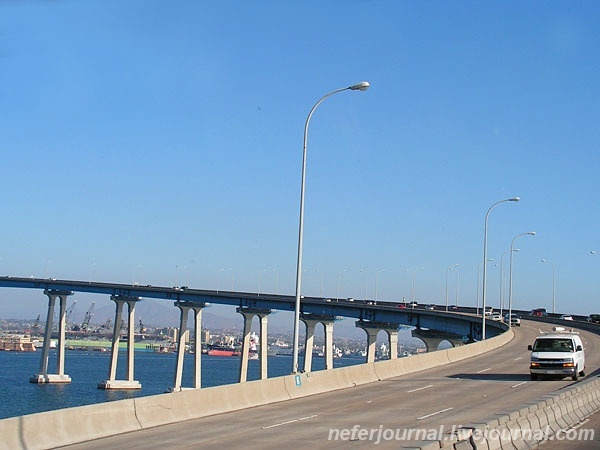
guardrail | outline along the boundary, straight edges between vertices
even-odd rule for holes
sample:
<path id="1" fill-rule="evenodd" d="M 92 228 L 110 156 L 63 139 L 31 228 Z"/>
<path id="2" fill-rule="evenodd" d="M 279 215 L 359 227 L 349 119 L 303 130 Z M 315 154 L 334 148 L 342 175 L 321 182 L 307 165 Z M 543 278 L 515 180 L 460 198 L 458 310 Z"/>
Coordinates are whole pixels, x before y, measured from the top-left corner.
<path id="1" fill-rule="evenodd" d="M 484 419 L 481 421 L 465 425 L 454 434 L 446 436 L 440 441 L 426 441 L 416 445 L 423 450 L 438 450 L 442 448 L 465 449 L 500 449 L 533 448 L 547 440 L 558 439 L 568 437 L 574 427 L 596 412 L 600 411 L 600 378 L 597 376 L 549 394 L 536 401 L 527 403 Z"/>

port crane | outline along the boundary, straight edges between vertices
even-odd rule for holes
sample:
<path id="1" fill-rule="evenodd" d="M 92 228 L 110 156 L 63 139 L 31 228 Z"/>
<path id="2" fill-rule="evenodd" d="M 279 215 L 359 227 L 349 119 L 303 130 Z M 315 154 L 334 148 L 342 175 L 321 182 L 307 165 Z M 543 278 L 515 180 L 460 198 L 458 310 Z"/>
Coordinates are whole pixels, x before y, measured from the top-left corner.
<path id="1" fill-rule="evenodd" d="M 84 320 L 80 327 L 81 331 L 86 331 L 88 330 L 92 315 L 93 315 L 93 311 L 95 303 L 93 301 L 90 307 L 86 313 L 85 312 Z"/>
<path id="2" fill-rule="evenodd" d="M 99 328 L 106 330 L 110 330 L 112 327 L 112 319 L 108 318 L 110 319 L 105 320 L 107 321 Z"/>
<path id="3" fill-rule="evenodd" d="M 65 323 L 67 327 L 75 307 L 77 301 L 75 300 L 72 305 L 68 308 L 66 312 Z"/>
<path id="4" fill-rule="evenodd" d="M 38 314 L 34 324 L 32 327 L 32 335 L 36 336 L 39 335 L 40 325 L 40 314 Z"/>

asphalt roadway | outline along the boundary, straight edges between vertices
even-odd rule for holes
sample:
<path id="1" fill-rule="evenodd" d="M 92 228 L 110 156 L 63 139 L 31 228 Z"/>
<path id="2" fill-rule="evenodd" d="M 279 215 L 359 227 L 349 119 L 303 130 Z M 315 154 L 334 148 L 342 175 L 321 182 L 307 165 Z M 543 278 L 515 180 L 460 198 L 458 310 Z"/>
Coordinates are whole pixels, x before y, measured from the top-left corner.
<path id="1" fill-rule="evenodd" d="M 71 450 L 118 448 L 131 450 L 170 449 L 274 449 L 303 447 L 314 448 L 396 448 L 411 447 L 417 439 L 442 439 L 461 425 L 487 418 L 575 383 L 571 379 L 531 381 L 529 375 L 529 352 L 526 346 L 534 341 L 540 329 L 549 330 L 552 325 L 523 320 L 521 327 L 514 328 L 516 338 L 500 349 L 455 363 L 374 383 L 312 396 L 129 433 L 64 447 Z M 586 377 L 600 376 L 600 336 L 581 330 L 586 352 Z M 542 445 L 542 450 L 552 450 L 578 448 L 600 448 L 597 435 L 595 442 L 552 441 Z M 597 413 L 584 427 L 598 427 L 599 419 Z"/>

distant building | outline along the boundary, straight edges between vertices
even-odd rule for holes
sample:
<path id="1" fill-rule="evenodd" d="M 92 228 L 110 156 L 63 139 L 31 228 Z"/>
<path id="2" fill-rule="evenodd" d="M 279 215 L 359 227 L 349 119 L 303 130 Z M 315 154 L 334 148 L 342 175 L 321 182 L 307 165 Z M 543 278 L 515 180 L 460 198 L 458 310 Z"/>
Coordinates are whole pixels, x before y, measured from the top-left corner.
<path id="1" fill-rule="evenodd" d="M 32 341 L 30 336 L 26 335 L 9 335 L 0 337 L 0 351 L 11 351 L 30 352 L 37 351 Z"/>

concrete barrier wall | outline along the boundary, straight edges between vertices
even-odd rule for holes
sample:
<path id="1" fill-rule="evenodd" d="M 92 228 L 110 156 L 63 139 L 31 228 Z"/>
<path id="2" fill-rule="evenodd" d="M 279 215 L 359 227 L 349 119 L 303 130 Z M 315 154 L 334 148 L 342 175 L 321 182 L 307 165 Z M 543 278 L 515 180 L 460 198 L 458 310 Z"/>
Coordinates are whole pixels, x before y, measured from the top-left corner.
<path id="1" fill-rule="evenodd" d="M 594 377 L 575 385 L 547 395 L 536 401 L 525 404 L 513 409 L 475 423 L 469 424 L 463 427 L 464 435 L 453 442 L 449 439 L 444 441 L 431 441 L 423 444 L 439 448 L 470 449 L 500 449 L 531 448 L 536 447 L 546 440 L 560 439 L 581 431 L 582 438 L 589 432 L 582 427 L 578 430 L 571 429 L 582 422 L 587 418 L 600 410 L 600 378 Z M 595 442 L 589 441 L 590 449 Z"/>
<path id="2" fill-rule="evenodd" d="M 69 443 L 81 442 L 140 429 L 141 427 L 136 418 L 133 399 L 124 400 L 40 413 L 0 420 L 0 448 L 13 450 L 21 448 L 34 450 L 52 448 Z"/>
<path id="3" fill-rule="evenodd" d="M 260 380 L 201 389 L 186 390 L 179 392 L 152 396 L 142 397 L 135 399 L 136 414 L 142 428 L 146 428 L 217 414 L 290 399 L 290 395 L 286 388 L 285 377 L 278 377 L 265 380 Z"/>
<path id="4" fill-rule="evenodd" d="M 47 412 L 0 420 L 0 450 L 29 449 L 47 449 L 141 429 L 213 415 L 365 384 L 438 366 L 477 355 L 502 346 L 514 338 L 513 330 L 499 336 L 464 346 L 402 358 L 321 371 L 312 372 L 228 385 L 130 399 Z"/>

